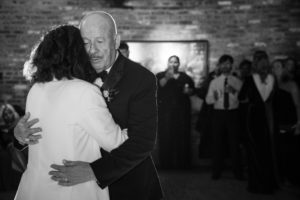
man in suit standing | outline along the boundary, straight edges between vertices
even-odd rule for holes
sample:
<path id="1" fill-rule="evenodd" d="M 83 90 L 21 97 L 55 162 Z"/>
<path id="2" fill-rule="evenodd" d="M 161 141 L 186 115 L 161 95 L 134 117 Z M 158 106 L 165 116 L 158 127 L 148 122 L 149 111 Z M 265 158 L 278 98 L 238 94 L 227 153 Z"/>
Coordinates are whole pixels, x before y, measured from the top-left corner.
<path id="1" fill-rule="evenodd" d="M 231 74 L 233 62 L 233 58 L 229 55 L 224 55 L 220 57 L 220 58 L 218 63 L 221 71 L 221 75 L 212 80 L 209 86 L 208 92 L 206 96 L 206 100 L 207 104 L 213 105 L 212 122 L 213 144 L 212 169 L 212 179 L 216 180 L 220 178 L 221 176 L 225 154 L 224 156 L 224 145 L 227 138 L 228 140 L 229 148 L 231 156 L 233 170 L 235 178 L 242 179 L 241 163 L 239 157 L 239 142 L 238 138 L 239 130 L 239 117 L 238 108 L 239 104 L 238 99 L 238 93 L 240 90 L 242 84 L 240 80 L 232 75 Z"/>
<path id="2" fill-rule="evenodd" d="M 100 11 L 89 13 L 83 18 L 80 24 L 81 34 L 85 43 L 85 47 L 90 57 L 91 63 L 96 71 L 101 75 L 107 73 L 106 79 L 102 76 L 104 80 L 101 89 L 106 100 L 109 109 L 115 121 L 119 124 L 122 129 L 127 128 L 129 139 L 116 149 L 110 152 L 105 152 L 101 148 L 102 158 L 92 163 L 88 163 L 79 161 L 64 161 L 64 165 L 50 165 L 54 170 L 49 173 L 52 179 L 64 186 L 71 186 L 91 180 L 97 180 L 99 186 L 102 188 L 109 186 L 110 200 L 157 200 L 162 198 L 162 192 L 157 173 L 151 157 L 151 152 L 155 145 L 157 127 L 156 78 L 150 71 L 138 64 L 122 56 L 118 50 L 120 43 L 120 35 L 118 35 L 116 24 L 113 18 L 110 14 Z M 28 144 L 35 143 L 39 137 L 32 135 L 39 129 L 30 129 L 32 125 L 36 121 L 28 121 L 28 114 L 26 117 L 20 120 L 15 130 L 15 137 L 19 142 Z"/>

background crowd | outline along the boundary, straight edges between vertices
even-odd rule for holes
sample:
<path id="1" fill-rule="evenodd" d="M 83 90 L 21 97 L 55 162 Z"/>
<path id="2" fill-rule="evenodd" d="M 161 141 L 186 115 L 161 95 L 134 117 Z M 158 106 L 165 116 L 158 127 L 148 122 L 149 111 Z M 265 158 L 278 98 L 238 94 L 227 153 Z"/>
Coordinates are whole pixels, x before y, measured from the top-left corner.
<path id="1" fill-rule="evenodd" d="M 191 96 L 196 96 L 203 100 L 202 106 L 197 118 L 196 129 L 200 134 L 199 154 L 200 158 L 206 157 L 211 158 L 211 165 L 212 179 L 217 180 L 222 178 L 222 173 L 226 165 L 226 161 L 229 157 L 234 178 L 248 181 L 248 191 L 256 193 L 272 193 L 282 185 L 300 185 L 300 177 L 300 70 L 296 59 L 290 57 L 283 59 L 277 59 L 271 60 L 265 51 L 255 51 L 251 60 L 246 59 L 236 64 L 233 57 L 227 53 L 220 57 L 216 67 L 204 79 L 200 87 L 195 89 L 194 80 L 180 69 L 180 59 L 176 54 L 167 59 L 167 67 L 165 71 L 156 74 L 158 89 L 157 93 L 158 111 L 158 153 L 157 166 L 161 169 L 189 169 L 191 165 Z M 3 104 L 0 112 L 2 120 L 0 140 L 0 190 L 7 190 L 16 189 L 21 175 L 26 166 L 26 149 L 20 152 L 13 147 L 13 129 L 17 121 L 24 113 L 22 108 L 8 104 Z M 129 57 L 129 49 L 127 44 L 123 42 L 120 47 L 120 52 Z"/>

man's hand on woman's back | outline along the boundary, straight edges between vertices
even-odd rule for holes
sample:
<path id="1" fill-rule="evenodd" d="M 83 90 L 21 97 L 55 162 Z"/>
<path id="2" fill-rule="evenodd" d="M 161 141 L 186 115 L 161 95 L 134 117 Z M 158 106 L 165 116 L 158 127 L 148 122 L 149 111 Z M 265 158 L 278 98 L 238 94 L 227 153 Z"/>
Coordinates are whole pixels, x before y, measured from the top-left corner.
<path id="1" fill-rule="evenodd" d="M 29 120 L 30 116 L 30 113 L 26 113 L 18 122 L 14 129 L 14 135 L 20 144 L 25 145 L 25 144 L 29 145 L 33 144 L 37 144 L 39 139 L 41 139 L 41 135 L 39 134 L 35 134 L 42 131 L 42 129 L 38 127 L 37 128 L 33 128 L 31 127 L 37 123 L 40 120 L 36 119 Z"/>

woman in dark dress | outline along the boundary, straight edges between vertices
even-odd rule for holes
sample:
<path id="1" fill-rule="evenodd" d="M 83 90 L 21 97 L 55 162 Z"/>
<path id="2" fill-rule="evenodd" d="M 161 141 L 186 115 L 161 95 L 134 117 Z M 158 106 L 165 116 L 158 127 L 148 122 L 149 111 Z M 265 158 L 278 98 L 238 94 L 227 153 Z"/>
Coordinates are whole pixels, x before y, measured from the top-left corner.
<path id="1" fill-rule="evenodd" d="M 248 161 L 248 192 L 271 194 L 278 187 L 275 176 L 276 167 L 275 162 L 276 164 L 275 144 L 276 128 L 274 120 L 274 96 L 276 92 L 275 85 L 275 80 L 270 71 L 270 66 L 267 53 L 263 51 L 258 51 L 254 53 L 253 60 L 253 72 L 252 76 L 246 78 L 239 95 L 240 101 L 246 103 L 247 107 L 246 117 L 247 117 L 246 125 L 247 131 L 247 138 L 246 145 Z"/>
<path id="2" fill-rule="evenodd" d="M 175 56 L 171 56 L 168 60 L 168 67 L 166 71 L 157 74 L 158 86 L 158 116 L 159 114 L 158 124 L 159 157 L 159 164 L 160 168 L 188 168 L 190 164 L 190 142 L 191 120 L 191 105 L 189 97 L 192 93 L 194 89 L 194 82 L 186 73 L 178 71 L 180 63 L 179 57 Z"/>
<path id="3" fill-rule="evenodd" d="M 283 183 L 296 184 L 300 184 L 300 116 L 300 93 L 297 84 L 294 80 L 289 74 L 288 70 L 285 66 L 283 60 L 275 60 L 272 64 L 272 69 L 275 76 L 278 86 L 278 91 L 276 97 L 276 118 L 278 121 L 279 129 L 280 129 L 278 141 L 279 165 L 280 178 Z"/>

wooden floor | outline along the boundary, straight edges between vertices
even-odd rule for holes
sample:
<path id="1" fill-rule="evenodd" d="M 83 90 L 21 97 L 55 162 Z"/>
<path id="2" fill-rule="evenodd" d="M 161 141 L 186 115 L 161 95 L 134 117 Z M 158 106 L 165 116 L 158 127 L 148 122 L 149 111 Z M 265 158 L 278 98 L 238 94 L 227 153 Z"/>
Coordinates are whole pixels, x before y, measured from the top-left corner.
<path id="1" fill-rule="evenodd" d="M 225 172 L 220 180 L 211 180 L 211 173 L 207 170 L 191 170 L 189 171 L 161 171 L 160 176 L 163 188 L 165 192 L 165 196 L 164 200 L 300 200 L 300 188 L 295 186 L 283 187 L 273 195 L 262 195 L 249 193 L 246 189 L 247 183 L 246 181 L 239 181 L 234 179 L 231 172 Z"/>
<path id="2" fill-rule="evenodd" d="M 211 180 L 210 174 L 211 173 L 207 170 L 194 169 L 196 170 L 182 171 L 159 171 L 159 174 L 161 181 L 162 186 L 164 190 L 165 196 L 164 200 L 300 200 L 300 188 L 293 186 L 285 186 L 283 187 L 273 195 L 264 195 L 252 194 L 246 191 L 246 181 L 238 181 L 233 178 L 231 172 L 225 172 L 220 180 Z M 0 200 L 13 200 L 14 195 L 14 191 L 10 191 L 12 192 L 0 193 Z"/>

